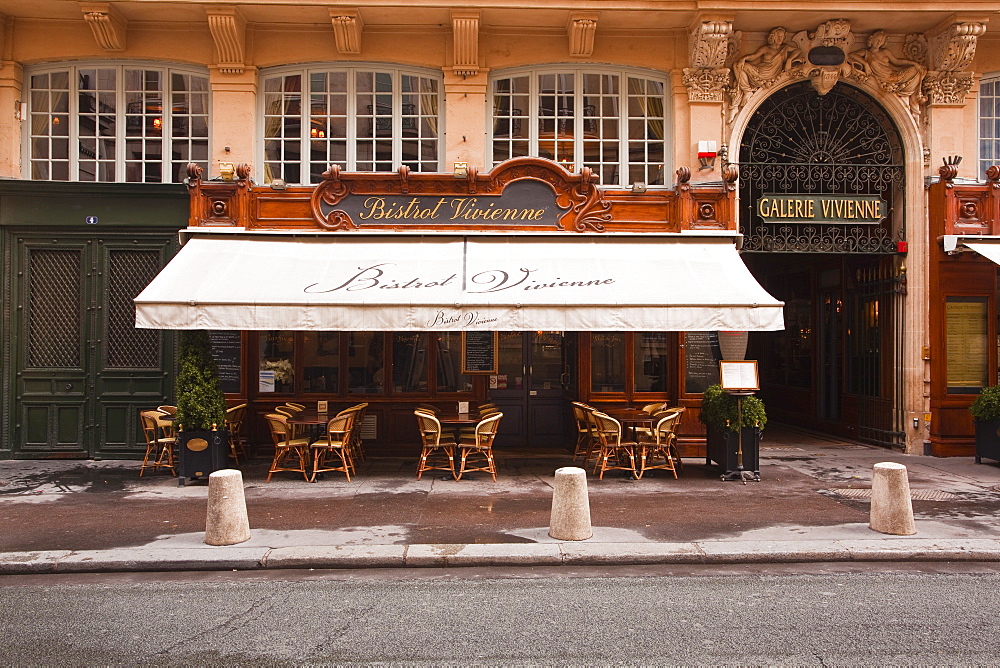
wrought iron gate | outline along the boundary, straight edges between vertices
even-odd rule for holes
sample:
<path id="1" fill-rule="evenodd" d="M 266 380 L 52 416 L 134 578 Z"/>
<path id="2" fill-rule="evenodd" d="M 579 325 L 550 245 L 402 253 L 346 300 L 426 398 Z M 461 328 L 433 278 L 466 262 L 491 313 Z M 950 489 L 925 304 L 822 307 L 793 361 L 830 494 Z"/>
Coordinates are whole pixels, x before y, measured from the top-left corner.
<path id="1" fill-rule="evenodd" d="M 825 348 L 842 345 L 842 356 L 827 350 L 817 367 L 837 358 L 844 368 L 830 375 L 819 374 L 812 389 L 828 399 L 833 387 L 816 387 L 823 379 L 837 378 L 842 398 L 856 405 L 856 432 L 861 441 L 896 447 L 904 445 L 902 356 L 903 352 L 905 278 L 895 257 L 905 236 L 903 151 L 899 133 L 885 111 L 862 91 L 842 83 L 822 97 L 806 81 L 776 91 L 754 114 L 743 137 L 739 152 L 741 210 L 740 229 L 744 236 L 744 253 L 821 253 L 853 258 L 851 284 L 846 287 L 844 318 L 824 317 L 825 312 L 815 314 L 816 325 L 837 327 L 840 331 L 820 333 Z M 826 296 L 813 292 L 814 306 L 822 311 Z M 833 398 L 826 408 L 838 413 L 841 399 Z M 821 408 L 817 417 L 826 418 Z"/>

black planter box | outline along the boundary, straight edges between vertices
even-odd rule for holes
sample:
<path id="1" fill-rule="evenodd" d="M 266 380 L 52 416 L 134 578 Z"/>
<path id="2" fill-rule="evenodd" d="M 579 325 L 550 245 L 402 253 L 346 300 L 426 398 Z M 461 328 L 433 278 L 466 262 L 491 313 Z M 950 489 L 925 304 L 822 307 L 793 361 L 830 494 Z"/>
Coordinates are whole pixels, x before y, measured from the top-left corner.
<path id="1" fill-rule="evenodd" d="M 707 442 L 707 453 L 706 464 L 710 465 L 714 463 L 722 469 L 721 479 L 725 481 L 730 480 L 759 481 L 759 448 L 762 430 L 752 427 L 743 427 L 742 432 L 742 469 L 740 465 L 739 451 L 740 447 L 739 434 L 728 429 L 717 429 L 709 428 Z"/>
<path id="2" fill-rule="evenodd" d="M 986 421 L 974 420 L 975 432 L 975 463 L 980 464 L 983 457 L 1000 461 L 1000 420 Z"/>
<path id="3" fill-rule="evenodd" d="M 206 479 L 213 472 L 228 468 L 227 458 L 229 449 L 228 438 L 228 429 L 219 429 L 214 431 L 205 431 L 179 432 L 177 436 L 179 485 L 184 486 L 187 480 L 200 479 Z"/>

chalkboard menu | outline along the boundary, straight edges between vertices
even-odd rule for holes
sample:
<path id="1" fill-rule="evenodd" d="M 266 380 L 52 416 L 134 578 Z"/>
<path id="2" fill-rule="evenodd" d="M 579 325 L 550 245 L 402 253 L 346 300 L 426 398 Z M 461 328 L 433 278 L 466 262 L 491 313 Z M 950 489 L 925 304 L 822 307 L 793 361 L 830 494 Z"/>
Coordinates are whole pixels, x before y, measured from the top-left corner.
<path id="1" fill-rule="evenodd" d="M 719 362 L 721 358 L 717 332 L 685 332 L 685 392 L 689 394 L 703 393 L 709 386 L 719 382 Z"/>
<path id="2" fill-rule="evenodd" d="M 462 374 L 497 374 L 497 359 L 498 337 L 497 332 L 479 331 L 462 332 Z"/>
<path id="3" fill-rule="evenodd" d="M 237 394 L 241 392 L 241 331 L 210 331 L 209 336 L 212 346 L 212 356 L 217 364 L 222 392 Z"/>

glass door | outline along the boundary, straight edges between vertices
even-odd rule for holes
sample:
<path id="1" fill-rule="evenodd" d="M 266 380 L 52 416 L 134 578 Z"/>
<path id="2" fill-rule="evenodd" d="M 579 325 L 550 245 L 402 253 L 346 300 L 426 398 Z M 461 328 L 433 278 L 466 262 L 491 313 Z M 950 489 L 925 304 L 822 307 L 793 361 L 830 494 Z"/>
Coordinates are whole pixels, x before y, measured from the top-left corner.
<path id="1" fill-rule="evenodd" d="M 567 354 L 567 337 L 561 332 L 500 332 L 498 344 L 498 375 L 491 379 L 490 399 L 504 412 L 496 444 L 503 447 L 550 446 L 565 444 L 568 413 L 567 389 L 570 385 L 570 358 Z"/>

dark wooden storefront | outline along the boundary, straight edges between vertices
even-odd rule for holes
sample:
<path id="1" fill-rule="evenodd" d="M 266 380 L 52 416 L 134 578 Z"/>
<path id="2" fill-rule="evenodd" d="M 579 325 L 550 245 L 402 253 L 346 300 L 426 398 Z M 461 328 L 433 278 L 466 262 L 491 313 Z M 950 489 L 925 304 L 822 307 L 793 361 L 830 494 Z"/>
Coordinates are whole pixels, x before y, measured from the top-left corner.
<path id="1" fill-rule="evenodd" d="M 580 400 L 607 407 L 664 401 L 689 407 L 681 427 L 681 443 L 685 456 L 704 455 L 704 429 L 698 419 L 701 391 L 717 378 L 719 353 L 714 332 L 499 332 L 497 373 L 459 375 L 453 359 L 462 352 L 456 332 L 245 331 L 215 333 L 230 403 L 249 401 L 254 419 L 248 421 L 252 440 L 266 449 L 268 438 L 262 415 L 287 400 L 314 406 L 317 401 L 328 401 L 332 410 L 366 400 L 370 405 L 363 435 L 375 453 L 390 454 L 410 453 L 419 443 L 412 411 L 419 402 L 453 408 L 460 400 L 476 405 L 490 400 L 500 405 L 505 413 L 499 447 L 568 446 L 574 441 L 569 401 Z M 528 180 L 546 183 L 565 212 L 558 228 L 568 234 L 587 234 L 734 230 L 735 168 L 727 168 L 724 183 L 691 184 L 689 170 L 680 169 L 675 189 L 637 193 L 625 190 L 597 190 L 586 172 L 571 174 L 542 159 L 517 159 L 484 176 L 471 171 L 465 180 L 438 174 L 344 174 L 332 169 L 320 187 L 283 186 L 279 189 L 252 185 L 245 168 L 234 182 L 203 181 L 192 173 L 190 230 L 201 231 L 238 227 L 247 232 L 349 234 L 358 231 L 357 218 L 344 217 L 336 206 L 347 193 L 395 196 L 427 193 L 482 196 L 501 191 L 511 183 Z M 510 233 L 533 232 L 531 225 L 479 220 L 462 225 L 464 229 Z M 378 232 L 455 229 L 431 223 L 380 221 Z M 274 386 L 258 384 L 258 368 L 280 366 Z"/>

